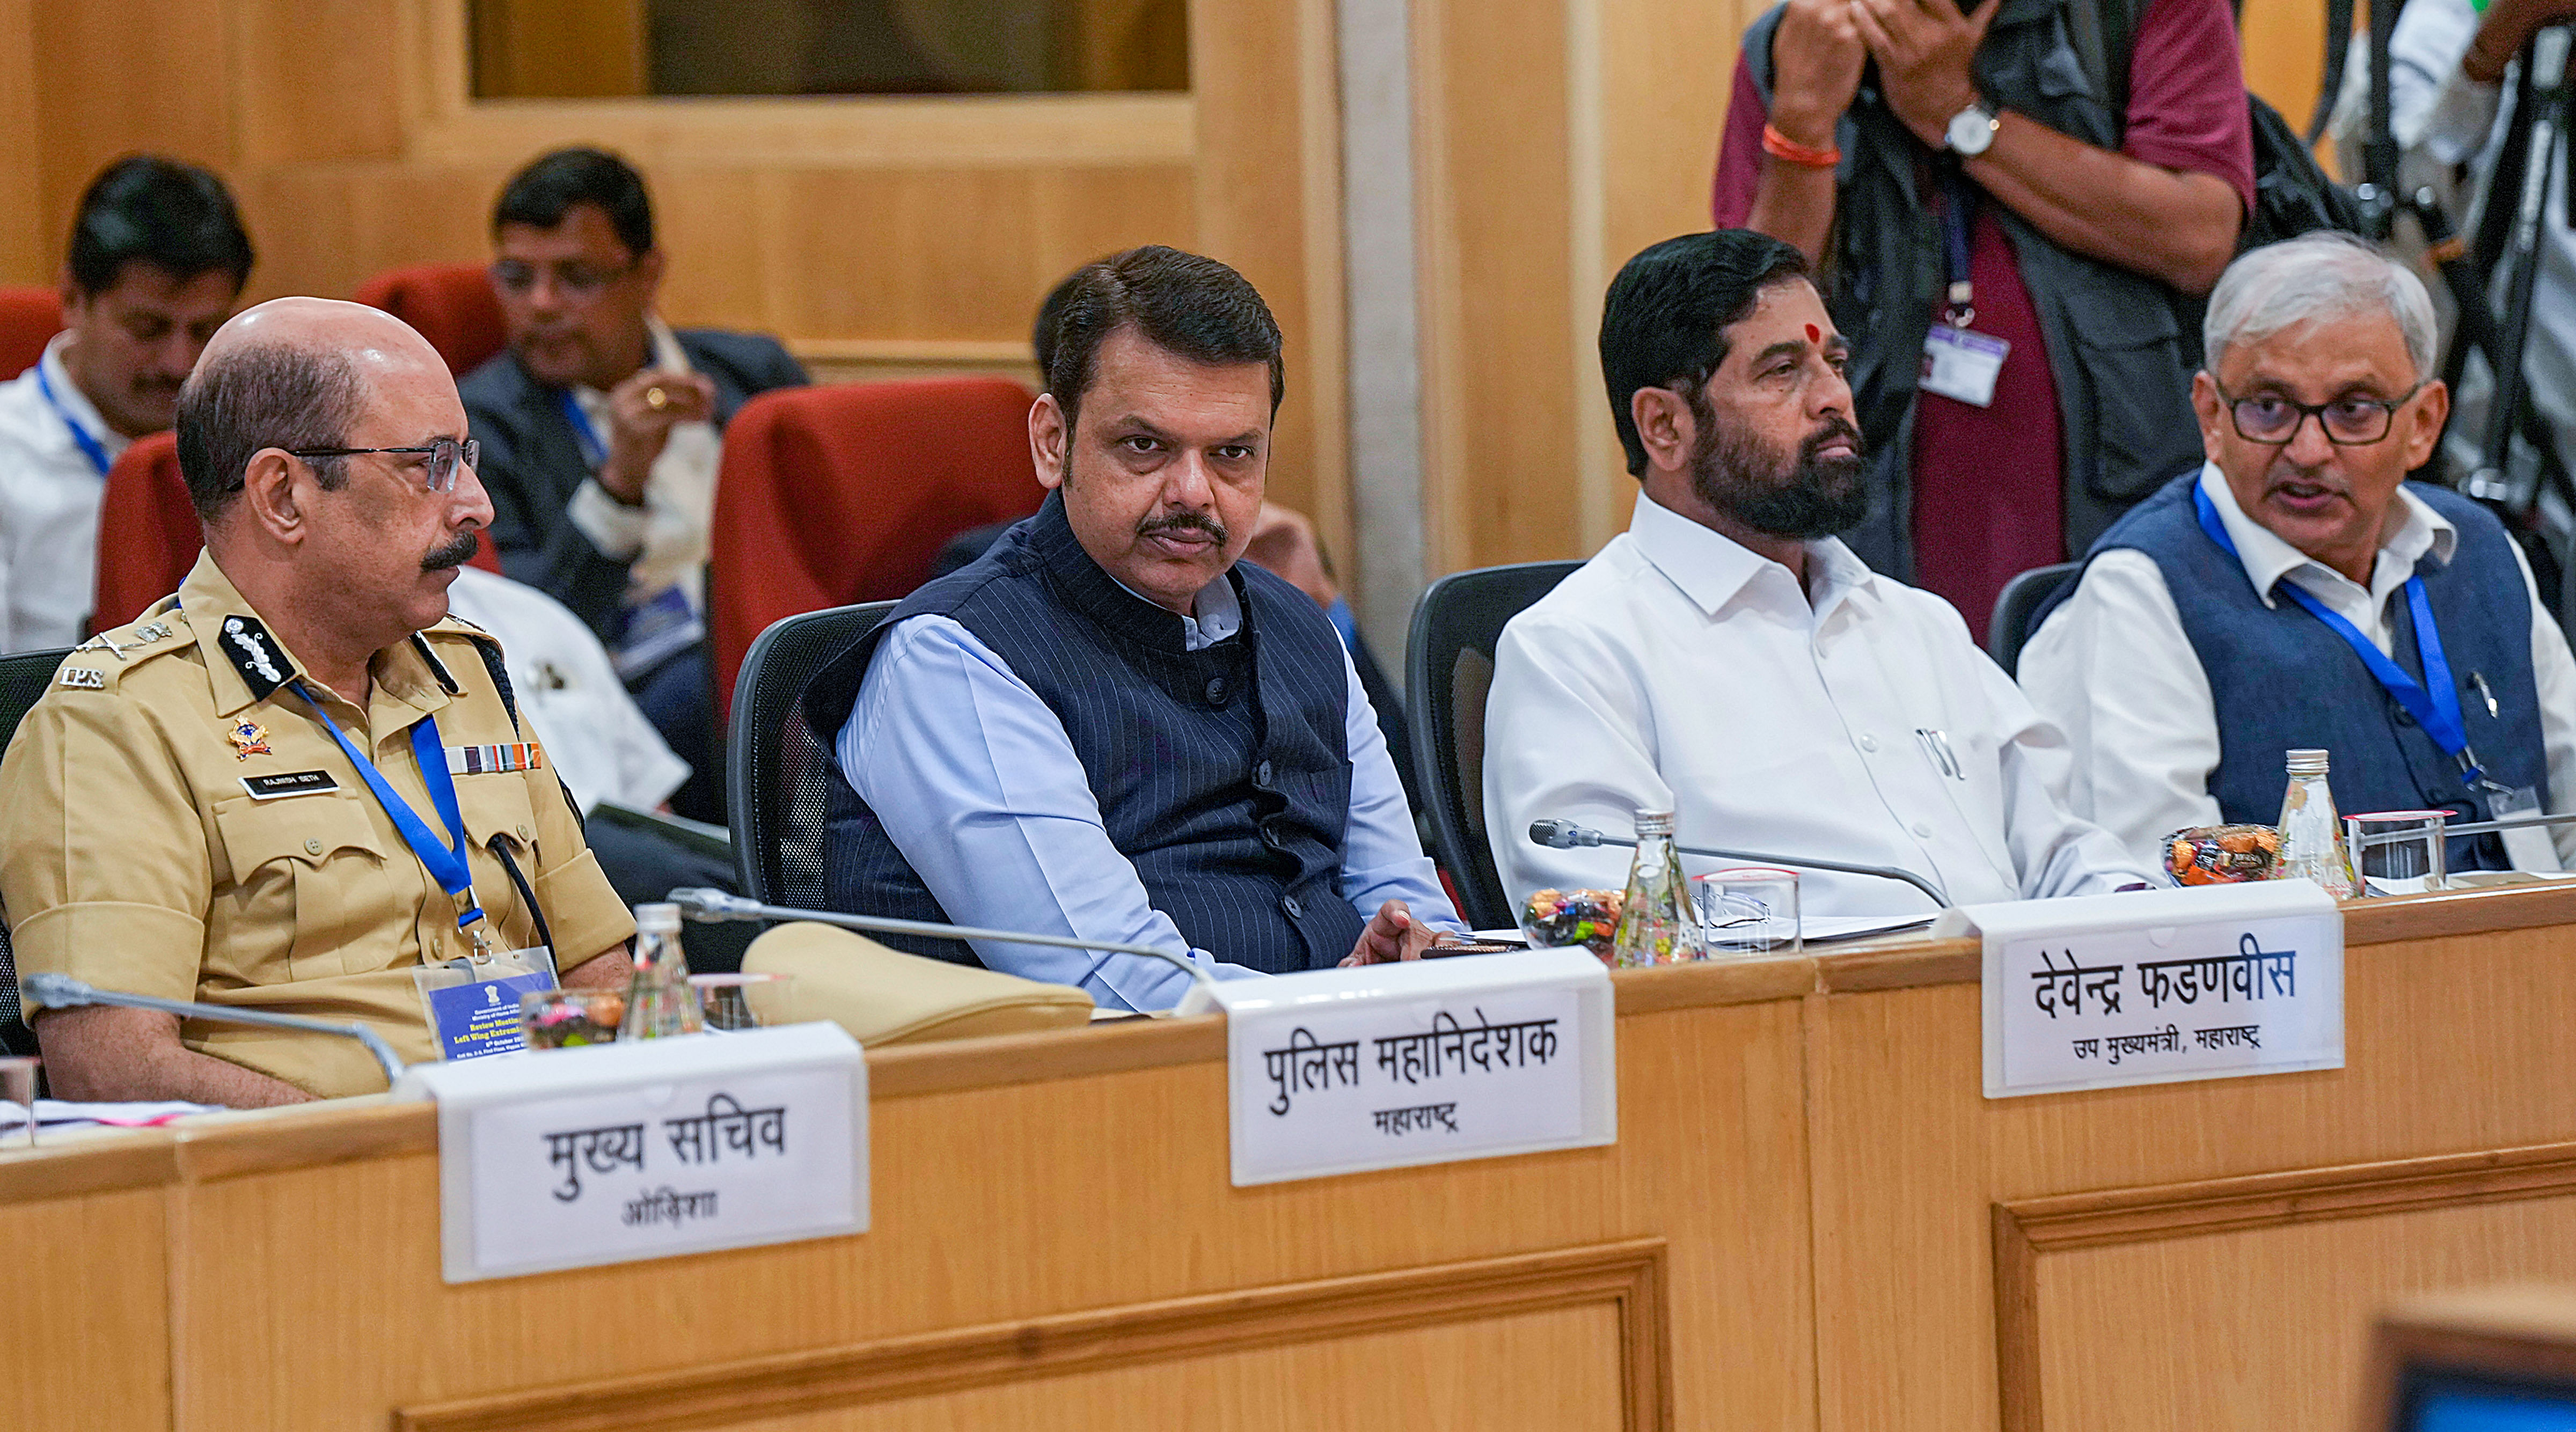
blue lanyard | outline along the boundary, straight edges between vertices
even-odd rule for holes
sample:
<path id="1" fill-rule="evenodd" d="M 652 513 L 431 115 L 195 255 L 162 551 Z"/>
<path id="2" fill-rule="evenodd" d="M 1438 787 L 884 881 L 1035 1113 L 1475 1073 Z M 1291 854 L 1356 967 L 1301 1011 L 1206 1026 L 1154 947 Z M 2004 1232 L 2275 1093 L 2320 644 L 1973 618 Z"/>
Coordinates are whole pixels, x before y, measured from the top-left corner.
<path id="1" fill-rule="evenodd" d="M 76 444 L 100 477 L 108 476 L 112 464 L 103 444 L 80 424 L 57 397 L 40 361 L 35 370 L 40 392 L 47 404 L 65 424 Z"/>
<path id="2" fill-rule="evenodd" d="M 2460 700 L 2420 576 L 2409 576 L 2405 588 L 2426 680 L 2420 684 L 2353 625 L 2292 582 L 2282 581 L 2277 588 L 2345 640 L 2387 692 L 2413 717 L 2444 754 L 2456 760 L 2471 785 L 2483 780 L 2483 771 L 2467 739 Z M 2231 558 L 2239 555 L 2206 491 L 2195 485 L 2194 495 L 2199 525 Z"/>
<path id="3" fill-rule="evenodd" d="M 595 469 L 604 463 L 607 452 L 605 445 L 571 391 L 567 388 L 557 390 L 556 396 L 561 409 L 573 430 L 585 461 Z"/>
<path id="4" fill-rule="evenodd" d="M 310 706 L 366 782 L 393 823 L 426 868 L 458 905 L 458 929 L 466 930 L 486 916 L 475 897 L 466 852 L 468 846 L 456 792 L 433 717 L 425 715 L 412 728 L 413 749 L 435 807 L 454 844 L 445 847 L 398 792 L 393 790 L 374 764 L 350 741 L 299 679 L 293 688 Z"/>
<path id="5" fill-rule="evenodd" d="M 1940 183 L 1944 197 L 1943 225 L 1947 265 L 1944 319 L 1964 329 L 1973 319 L 1973 289 L 1971 277 L 1971 242 L 1976 190 L 1952 165 L 1945 169 Z"/>

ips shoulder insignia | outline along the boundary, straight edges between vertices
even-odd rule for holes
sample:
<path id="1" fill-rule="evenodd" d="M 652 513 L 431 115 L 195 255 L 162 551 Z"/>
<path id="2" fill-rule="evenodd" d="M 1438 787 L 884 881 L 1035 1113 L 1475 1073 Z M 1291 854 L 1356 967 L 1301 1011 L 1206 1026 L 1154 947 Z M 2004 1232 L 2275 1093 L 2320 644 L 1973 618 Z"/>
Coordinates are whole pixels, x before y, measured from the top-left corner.
<path id="1" fill-rule="evenodd" d="M 58 676 L 58 685 L 67 688 L 89 690 L 104 690 L 106 685 L 106 674 L 102 669 L 67 666 L 62 667 Z"/>
<path id="2" fill-rule="evenodd" d="M 264 699 L 291 680 L 289 667 L 270 633 L 256 617 L 226 614 L 219 623 L 219 648 L 237 671 L 255 701 Z"/>

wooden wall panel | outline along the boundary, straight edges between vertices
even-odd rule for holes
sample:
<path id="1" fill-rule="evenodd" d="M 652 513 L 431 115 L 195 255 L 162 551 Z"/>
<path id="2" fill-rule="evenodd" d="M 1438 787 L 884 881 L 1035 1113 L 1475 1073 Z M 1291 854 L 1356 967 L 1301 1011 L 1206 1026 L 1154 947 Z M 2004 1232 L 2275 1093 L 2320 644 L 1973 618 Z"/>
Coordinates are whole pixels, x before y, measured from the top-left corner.
<path id="1" fill-rule="evenodd" d="M 1425 512 L 1433 574 L 1492 563 L 1585 555 L 1580 543 L 1576 430 L 1578 397 L 1569 374 L 1573 194 L 1570 189 L 1567 71 L 1563 54 L 1569 0 L 1424 0 L 1415 6 L 1417 179 L 1423 206 L 1418 227 L 1424 311 Z"/>
<path id="2" fill-rule="evenodd" d="M 2560 927 L 2502 938 L 2470 936 L 2348 950 L 2347 1069 L 2001 1101 L 1981 1098 L 1978 996 L 1974 983 L 1825 997 L 1811 1003 L 1815 1123 L 1819 1358 L 1827 1368 L 1819 1426 L 1831 1432 L 1890 1426 L 1996 1426 L 2000 1415 L 1997 1350 L 1991 1204 L 2048 1196 L 2372 1162 L 2431 1152 L 2557 1143 L 2576 1131 L 2576 1070 L 2550 1048 L 2556 1032 L 2576 1017 L 2576 990 L 2554 973 L 2576 956 L 2576 928 Z M 2093 1338 L 2097 1368 L 2115 1360 L 2125 1329 L 2088 1323 L 2047 1330 L 2045 1336 Z M 2344 1310 L 2319 1308 L 2294 1336 L 2324 1338 Z M 2507 1018 L 2490 1001 L 2497 989 L 2526 991 Z M 2466 1099 L 2438 1095 L 2444 1087 L 2478 1091 Z"/>
<path id="3" fill-rule="evenodd" d="M 36 59 L 33 28 L 34 0 L 0 0 L 0 132 L 22 138 L 0 148 L 0 282 L 48 281 L 59 258 L 50 256 L 61 240 L 48 244 L 39 231 L 43 171 L 41 146 L 31 140 L 37 130 Z"/>
<path id="4" fill-rule="evenodd" d="M 165 1190 L 145 1187 L 0 1206 L 0 1245 L 9 1252 L 10 1336 L 0 1340 L 0 1426 L 25 1429 L 169 1427 L 172 1416 Z"/>
<path id="5" fill-rule="evenodd" d="M 1410 1425 L 1654 1428 L 1600 1419 L 1691 1402 L 1710 1411 L 1680 1426 L 1801 1427 L 1813 1418 L 1798 1002 L 1786 1001 L 1632 1016 L 1621 1020 L 1622 1141 L 1614 1147 L 1245 1189 L 1228 1185 L 1222 1052 L 1212 1022 L 1040 1041 L 1059 1053 L 1174 1044 L 1186 1063 L 1104 1069 L 985 1057 L 959 1067 L 1015 1082 L 911 1091 L 890 1067 L 873 1103 L 873 1232 L 849 1238 L 450 1287 L 437 1274 L 436 1158 L 425 1144 L 380 1146 L 360 1161 L 273 1168 L 206 1158 L 186 1193 L 194 1227 L 224 1230 L 178 1252 L 184 1316 L 201 1329 L 187 1403 L 202 1427 L 382 1425 L 387 1408 L 414 1408 L 424 1428 L 479 1425 L 428 1420 L 437 1409 L 533 1412 L 525 1396 L 834 1349 L 957 1348 L 957 1329 L 999 1329 L 1005 1345 L 1066 1350 L 1067 1362 L 1036 1364 L 1054 1393 L 905 1390 L 866 1416 L 750 1422 L 761 1427 L 1248 1425 L 1308 1407 L 1292 1378 L 1360 1373 L 1378 1381 L 1370 1404 L 1333 1403 L 1306 1424 L 1379 1428 L 1433 1404 L 1477 1415 Z M 1245 1416 L 1111 1416 L 1119 1398 L 1180 1396 L 1085 1363 L 1085 1349 L 1160 1357 L 1167 1378 Z M 1262 1299 L 1286 1298 L 1288 1322 L 1265 1329 Z M 1309 1351 L 1260 1351 L 1296 1333 L 1315 1333 Z M 386 1109 L 380 1118 L 428 1130 L 417 1110 Z M 362 1277 L 350 1268 L 349 1248 L 369 1249 Z M 1527 1403 L 1518 1417 L 1486 1398 Z"/>
<path id="6" fill-rule="evenodd" d="M 2128 1244 L 2043 1256 L 2039 1266 L 2038 1326 L 2045 1418 L 2032 1426 L 2098 1432 L 2146 1432 L 2185 1427 L 2221 1432 L 2360 1426 L 2368 1336 L 2375 1315 L 2410 1294 L 2508 1282 L 2576 1283 L 2576 1197 L 2432 1209 L 2389 1217 L 2302 1224 L 2201 1238 Z"/>

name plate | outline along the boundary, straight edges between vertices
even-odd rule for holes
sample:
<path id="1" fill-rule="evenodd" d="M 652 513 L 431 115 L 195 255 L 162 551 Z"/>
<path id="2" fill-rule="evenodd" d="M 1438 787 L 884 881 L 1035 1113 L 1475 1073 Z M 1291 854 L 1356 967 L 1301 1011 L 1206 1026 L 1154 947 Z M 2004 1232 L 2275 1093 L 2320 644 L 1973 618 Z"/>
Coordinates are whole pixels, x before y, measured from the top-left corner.
<path id="1" fill-rule="evenodd" d="M 1973 906 L 1945 913 L 1934 934 L 1983 936 L 1984 1080 L 1987 1098 L 2342 1067 L 2344 1063 L 2343 926 L 2335 900 L 2312 881 L 2299 880 Z"/>
<path id="2" fill-rule="evenodd" d="M 394 1091 L 397 1099 L 435 1098 L 439 1105 L 443 1274 L 451 1283 L 863 1232 L 869 1220 L 866 1072 L 860 1048 L 837 1024 L 815 1024 L 526 1053 L 411 1068 Z"/>
<path id="3" fill-rule="evenodd" d="M 1611 1143 L 1617 1134 L 1613 1003 L 1607 971 L 1587 950 L 1555 949 L 1326 970 L 1217 984 L 1211 996 L 1228 1016 L 1232 1183 L 1246 1186 L 1372 1170 Z"/>

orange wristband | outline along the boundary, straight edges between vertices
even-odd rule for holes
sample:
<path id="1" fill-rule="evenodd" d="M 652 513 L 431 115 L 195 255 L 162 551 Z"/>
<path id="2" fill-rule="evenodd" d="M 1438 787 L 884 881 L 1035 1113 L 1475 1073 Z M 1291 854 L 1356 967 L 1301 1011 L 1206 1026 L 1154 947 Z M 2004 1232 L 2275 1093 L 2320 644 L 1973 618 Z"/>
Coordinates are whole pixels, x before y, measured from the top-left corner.
<path id="1" fill-rule="evenodd" d="M 1766 153 L 1789 164 L 1812 169 L 1833 169 L 1839 164 L 1842 155 L 1838 147 L 1815 148 L 1798 143 L 1780 132 L 1776 127 L 1766 123 L 1762 135 L 1762 147 Z"/>

